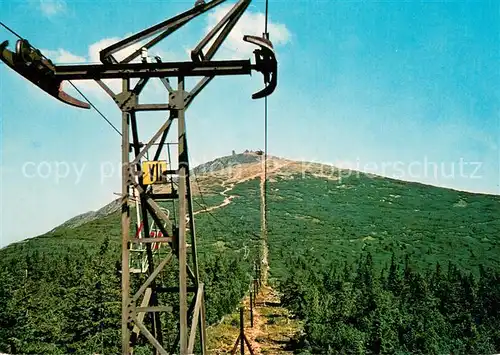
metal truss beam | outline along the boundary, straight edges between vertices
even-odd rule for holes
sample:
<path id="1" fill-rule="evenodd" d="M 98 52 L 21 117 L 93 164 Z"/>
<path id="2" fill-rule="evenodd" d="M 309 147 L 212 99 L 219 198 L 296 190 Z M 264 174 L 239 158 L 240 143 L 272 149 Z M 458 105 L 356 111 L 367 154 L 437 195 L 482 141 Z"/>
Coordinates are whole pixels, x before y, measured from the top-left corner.
<path id="1" fill-rule="evenodd" d="M 102 64 L 84 65 L 55 65 L 54 79 L 63 80 L 89 80 L 125 78 L 143 78 L 166 77 L 177 77 L 182 76 L 187 77 L 206 76 L 215 75 L 219 76 L 228 75 L 250 75 L 253 68 L 250 60 L 234 60 L 230 61 L 222 61 L 200 62 L 196 63 L 190 62 L 137 63 L 106 65 Z"/>
<path id="2" fill-rule="evenodd" d="M 169 19 L 122 40 L 104 49 L 100 53 L 101 62 L 117 62 L 115 61 L 107 59 L 113 54 L 136 43 L 146 39 L 158 33 L 163 32 L 156 38 L 144 45 L 143 48 L 150 48 L 187 23 L 198 16 L 212 9 L 227 0 L 214 0 L 204 4 L 197 6 Z M 121 62 L 129 62 L 139 55 L 140 50 L 139 49 Z"/>
<path id="3" fill-rule="evenodd" d="M 199 278 L 192 200 L 189 173 L 185 119 L 185 90 L 184 77 L 180 76 L 177 87 L 171 95 L 172 114 L 141 150 L 139 146 L 139 134 L 134 110 L 123 111 L 123 135 L 129 141 L 132 135 L 133 157 L 130 158 L 130 143 L 122 143 L 122 153 L 123 164 L 126 169 L 123 174 L 124 193 L 131 185 L 137 189 L 141 203 L 141 216 L 144 230 L 148 236 L 148 221 L 151 217 L 160 228 L 165 238 L 130 238 L 129 233 L 125 232 L 130 226 L 128 193 L 122 200 L 123 244 L 144 243 L 148 248 L 148 278 L 134 295 L 130 297 L 130 288 L 128 260 L 124 256 L 128 251 L 123 250 L 122 261 L 122 291 L 125 305 L 122 330 L 126 335 L 122 340 L 123 354 L 130 354 L 131 340 L 137 339 L 139 334 L 143 334 L 153 346 L 157 354 L 168 354 L 167 349 L 177 352 L 174 348 L 179 345 L 180 354 L 190 354 L 189 350 L 194 347 L 197 327 L 200 331 L 199 336 L 202 353 L 206 353 L 205 308 L 203 302 L 203 284 Z M 174 225 L 155 200 L 154 195 L 148 192 L 143 183 L 140 163 L 150 149 L 154 147 L 157 140 L 164 144 L 174 120 L 177 120 L 178 168 L 173 170 L 178 178 L 178 193 L 165 196 L 178 201 L 177 205 L 178 225 Z M 167 290 L 177 290 L 179 297 L 179 314 L 178 339 L 175 344 L 167 346 L 161 340 L 162 327 L 160 314 L 171 309 L 167 306 L 159 304 L 159 293 Z M 179 264 L 178 275 L 178 286 L 173 288 L 165 285 L 160 285 L 155 281 L 171 259 L 172 255 L 176 256 Z M 156 242 L 168 243 L 172 250 L 171 255 L 158 264 L 153 263 L 153 256 L 150 252 L 150 244 Z M 191 262 L 187 256 L 187 227 L 188 219 L 190 224 Z M 132 93 L 128 79 L 123 79 L 122 94 Z M 144 322 L 145 313 L 152 313 L 152 329 L 148 328 Z M 196 295 L 191 300 L 187 294 L 194 291 Z M 142 296 L 144 300 L 138 305 Z M 134 330 L 130 332 L 133 324 Z"/>

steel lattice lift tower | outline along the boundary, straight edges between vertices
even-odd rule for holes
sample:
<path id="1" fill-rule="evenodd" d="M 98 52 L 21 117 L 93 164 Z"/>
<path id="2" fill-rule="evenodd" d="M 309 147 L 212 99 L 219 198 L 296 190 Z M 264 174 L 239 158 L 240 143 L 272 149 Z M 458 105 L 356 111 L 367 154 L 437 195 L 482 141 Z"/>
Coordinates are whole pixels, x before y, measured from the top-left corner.
<path id="1" fill-rule="evenodd" d="M 0 59 L 11 68 L 43 90 L 64 103 L 81 108 L 89 109 L 90 105 L 69 95 L 61 89 L 64 80 L 95 80 L 114 101 L 122 113 L 122 189 L 121 194 L 122 258 L 122 355 L 130 355 L 139 335 L 143 336 L 153 345 L 156 354 L 179 353 L 183 355 L 193 354 L 197 338 L 201 353 L 206 354 L 206 340 L 204 290 L 203 283 L 199 276 L 196 247 L 196 238 L 191 191 L 185 119 L 187 110 L 195 98 L 216 75 L 249 75 L 254 70 L 264 75 L 265 88 L 252 95 L 253 99 L 263 98 L 273 93 L 277 85 L 277 62 L 272 44 L 267 37 L 244 36 L 243 40 L 259 47 L 254 51 L 255 61 L 247 60 L 212 61 L 215 54 L 250 4 L 251 0 L 239 0 L 217 25 L 206 35 L 191 53 L 191 62 L 163 62 L 157 56 L 154 63 L 149 63 L 145 57 L 138 64 L 132 61 L 190 21 L 226 1 L 214 0 L 206 2 L 197 0 L 194 7 L 176 16 L 137 33 L 100 51 L 101 64 L 71 65 L 55 65 L 25 39 L 18 39 L 14 51 L 7 50 L 7 40 L 0 45 Z M 159 302 L 159 292 L 175 292 L 179 294 L 179 322 L 177 339 L 171 344 L 165 344 L 162 338 L 161 312 L 171 312 L 171 308 Z M 169 111 L 169 117 L 147 143 L 143 144 L 139 138 L 137 113 L 146 111 Z M 168 92 L 168 103 L 142 104 L 139 99 L 141 92 L 151 78 L 159 78 Z M 174 120 L 177 121 L 178 166 L 174 169 L 159 159 Z M 131 266 L 131 253 L 134 249 L 145 253 L 145 268 L 140 267 L 138 272 L 146 274 L 147 278 L 133 295 L 131 288 L 131 277 L 138 269 Z M 159 284 L 158 275 L 174 257 L 178 259 L 178 283 L 173 287 Z M 139 233 L 130 233 L 130 191 L 137 191 Z M 173 223 L 168 214 L 160 207 L 160 201 L 176 200 L 178 223 Z M 173 188 L 167 193 L 156 193 L 150 186 L 166 181 L 167 177 L 175 178 L 178 188 Z M 117 52 L 148 39 L 152 38 L 120 62 L 114 56 Z M 122 91 L 114 93 L 101 79 L 122 79 Z M 202 77 L 189 92 L 186 88 L 185 81 L 186 77 Z M 159 243 L 168 246 L 169 254 L 154 258 Z M 148 328 L 145 323 L 144 317 L 149 313 L 153 314 Z M 190 236 L 191 260 L 187 260 L 188 236 Z M 168 78 L 177 78 L 177 88 L 172 87 Z M 145 160 L 154 146 L 155 152 L 151 161 Z M 161 233 L 151 233 L 153 224 Z M 131 78 L 139 81 L 132 87 Z"/>

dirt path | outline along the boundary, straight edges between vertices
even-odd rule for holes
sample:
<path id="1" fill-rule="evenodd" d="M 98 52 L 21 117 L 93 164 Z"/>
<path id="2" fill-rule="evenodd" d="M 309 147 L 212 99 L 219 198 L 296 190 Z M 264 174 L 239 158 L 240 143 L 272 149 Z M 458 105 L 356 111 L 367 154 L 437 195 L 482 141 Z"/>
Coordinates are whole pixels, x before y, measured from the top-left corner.
<path id="1" fill-rule="evenodd" d="M 293 349 L 286 349 L 290 341 L 301 328 L 301 324 L 292 318 L 287 310 L 281 307 L 279 296 L 271 287 L 263 287 L 256 300 L 256 305 L 253 309 L 253 328 L 250 319 L 250 301 L 248 296 L 241 302 L 245 309 L 245 333 L 252 347 L 254 354 L 293 354 Z M 239 334 L 239 311 L 224 317 L 221 323 L 207 329 L 208 333 L 208 353 L 216 355 L 221 354 L 228 354 L 234 346 Z M 211 211 L 229 205 L 236 196 L 229 194 L 237 184 L 260 177 L 260 186 L 262 229 L 261 249 L 262 253 L 262 267 L 268 270 L 268 259 L 266 215 L 265 196 L 265 178 L 263 168 L 259 172 L 231 182 L 226 186 L 226 180 L 221 184 L 224 189 L 220 194 L 225 198 L 221 204 L 195 212 L 195 214 Z M 268 170 L 268 174 L 276 171 L 289 164 L 285 164 Z M 250 353 L 245 348 L 245 354 Z"/>
<path id="2" fill-rule="evenodd" d="M 254 311 L 254 328 L 249 327 L 245 332 L 256 353 L 254 354 L 293 354 L 293 349 L 287 349 L 287 346 L 300 328 L 300 324 L 291 318 L 289 312 L 280 306 L 280 301 L 279 297 L 272 288 L 264 287 L 256 300 L 257 305 Z M 249 307 L 249 303 L 247 300 L 245 306 Z"/>
<path id="3" fill-rule="evenodd" d="M 279 298 L 273 289 L 264 286 L 256 300 L 256 306 L 254 309 L 254 325 L 252 329 L 250 322 L 250 315 L 249 310 L 250 308 L 248 296 L 242 303 L 245 308 L 245 333 L 251 345 L 255 355 L 274 354 L 278 355 L 293 354 L 293 349 L 288 349 L 288 345 L 293 337 L 301 329 L 301 324 L 297 321 L 292 319 L 288 311 L 280 306 Z M 228 315 L 222 323 L 214 327 L 208 329 L 209 347 L 208 353 L 213 355 L 228 354 L 234 345 L 239 333 L 239 313 Z M 250 353 L 245 348 L 245 355 Z M 240 353 L 238 348 L 237 354 Z"/>
<path id="4" fill-rule="evenodd" d="M 230 204 L 235 197 L 238 197 L 235 195 L 228 195 L 228 193 L 234 189 L 235 185 L 251 180 L 258 177 L 261 177 L 261 194 L 263 194 L 263 179 L 264 177 L 262 172 L 260 172 L 240 179 L 236 181 L 231 183 L 226 187 L 226 181 L 223 182 L 221 186 L 225 188 L 223 192 L 218 193 L 224 197 L 224 201 L 220 204 L 215 206 L 207 207 L 204 209 L 194 212 L 194 215 L 205 212 L 209 212 L 226 206 Z M 289 164 L 284 164 L 267 171 L 271 173 L 280 169 Z"/>
<path id="5" fill-rule="evenodd" d="M 224 191 L 220 192 L 219 194 L 223 196 L 224 198 L 223 202 L 221 204 L 209 207 L 205 207 L 204 209 L 194 212 L 194 216 L 200 213 L 214 211 L 212 210 L 218 209 L 224 207 L 228 205 L 233 201 L 231 200 L 237 196 L 235 195 L 229 195 L 228 197 L 227 193 L 231 191 L 234 187 L 236 183 L 234 183 L 230 184 L 228 188 L 227 186 Z M 223 182 L 221 187 L 225 187 L 225 182 Z"/>
<path id="6" fill-rule="evenodd" d="M 261 212 L 261 246 L 260 250 L 261 254 L 261 279 L 263 284 L 267 284 L 267 278 L 269 266 L 268 263 L 268 252 L 267 229 L 267 214 L 266 212 L 267 208 L 266 193 L 265 189 L 266 185 L 266 178 L 263 167 L 261 175 L 260 188 Z"/>

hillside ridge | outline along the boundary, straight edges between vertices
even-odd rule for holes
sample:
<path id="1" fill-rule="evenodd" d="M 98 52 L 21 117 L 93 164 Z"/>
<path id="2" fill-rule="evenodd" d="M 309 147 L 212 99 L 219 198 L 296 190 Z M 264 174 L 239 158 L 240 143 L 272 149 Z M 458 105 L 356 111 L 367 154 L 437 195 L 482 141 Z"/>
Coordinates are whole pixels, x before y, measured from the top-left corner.
<path id="1" fill-rule="evenodd" d="M 454 325 L 455 333 L 441 331 L 458 319 L 476 319 L 475 309 L 485 309 L 491 314 L 479 330 L 466 341 L 478 351 L 457 353 L 494 353 L 483 349 L 500 349 L 500 341 L 495 345 L 498 323 L 495 308 L 500 277 L 493 272 L 480 270 L 499 270 L 500 197 L 461 193 L 442 188 L 384 178 L 371 178 L 366 174 L 339 179 L 339 171 L 324 165 L 271 157 L 269 161 L 268 208 L 269 283 L 283 298 L 258 307 L 255 329 L 276 330 L 272 338 L 247 330 L 256 347 L 274 354 L 293 337 L 296 345 L 316 344 L 320 349 L 352 350 L 352 346 L 367 347 L 367 340 L 374 344 L 376 334 L 351 323 L 355 316 L 376 327 L 377 313 L 362 313 L 368 306 L 351 285 L 375 279 L 378 284 L 366 283 L 363 295 L 377 294 L 375 300 L 381 315 L 389 315 L 394 311 L 417 325 L 442 319 L 434 329 L 444 342 L 456 349 L 458 345 L 451 342 L 463 333 Z M 75 221 L 81 225 L 74 228 L 64 227 L 0 250 L 0 352 L 17 353 L 74 353 L 78 348 L 86 353 L 119 353 L 120 295 L 121 226 L 119 209 L 113 213 L 82 224 L 82 214 Z M 261 157 L 251 157 L 247 163 L 230 165 L 193 177 L 193 199 L 196 210 L 197 241 L 202 279 L 206 286 L 207 324 L 218 324 L 221 318 L 233 312 L 248 292 L 259 256 L 262 168 Z M 428 298 L 416 303 L 412 297 L 433 286 L 428 276 L 441 270 L 447 281 L 432 290 L 431 299 L 437 300 L 449 294 L 461 294 L 463 277 L 474 277 L 470 284 L 474 295 L 487 286 L 492 290 L 477 298 L 472 311 L 443 299 L 450 308 L 464 310 L 459 315 L 435 307 L 422 313 L 421 305 L 429 309 Z M 227 317 L 228 323 L 214 330 L 213 349 L 232 344 L 236 336 L 225 337 L 229 325 L 237 331 L 238 319 Z M 386 289 L 393 258 L 397 275 L 408 278 L 403 296 Z M 399 337 L 387 339 L 400 348 L 407 345 L 423 353 L 438 353 L 420 348 L 418 338 L 400 343 Z M 165 317 L 165 336 L 174 337 L 175 319 Z M 174 268 L 165 268 L 161 278 L 169 285 L 176 277 Z M 385 322 L 393 334 L 412 335 L 394 323 Z M 300 325 L 295 320 L 304 321 L 304 327 L 296 337 L 288 325 Z M 88 327 L 101 319 L 107 319 L 104 328 Z M 343 336 L 344 341 L 331 343 L 332 336 Z M 362 278 L 354 278 L 356 271 L 366 270 Z M 298 319 L 292 319 L 284 313 L 286 307 Z M 454 281 L 454 268 L 464 274 Z M 104 299 L 111 301 L 112 307 L 101 307 Z M 228 203 L 222 204 L 228 196 L 236 196 Z M 220 206 L 207 213 L 200 213 L 213 206 Z M 204 196 L 195 193 L 198 184 Z M 422 320 L 414 318 L 424 314 L 428 317 Z M 168 210 L 172 204 L 160 202 Z M 162 302 L 172 304 L 171 300 L 165 297 Z M 480 349 L 473 342 L 480 339 Z M 131 223 L 137 217 L 131 212 Z M 441 292 L 445 286 L 452 291 Z M 82 337 L 82 330 L 90 332 Z"/>
<path id="2" fill-rule="evenodd" d="M 224 196 L 225 200 L 220 205 L 207 207 L 213 209 L 227 205 L 235 196 L 227 196 L 219 191 L 212 191 L 222 186 L 228 192 L 238 184 L 261 176 L 263 169 L 263 156 L 258 152 L 246 151 L 244 152 L 220 157 L 198 165 L 191 170 L 195 180 L 192 191 L 195 196 L 206 192 L 215 192 Z M 295 175 L 308 176 L 335 181 L 342 185 L 342 179 L 354 176 L 375 178 L 415 187 L 426 187 L 458 192 L 470 196 L 474 195 L 497 196 L 493 194 L 479 193 L 432 185 L 419 182 L 401 180 L 385 176 L 348 169 L 339 168 L 329 164 L 308 161 L 294 160 L 268 155 L 268 178 L 270 182 L 274 182 L 276 178 L 293 179 Z M 53 228 L 50 232 L 66 227 L 74 228 L 109 215 L 119 210 L 119 199 L 115 199 L 96 211 L 89 211 L 76 216 Z M 164 192 L 165 187 L 157 184 L 154 189 L 158 192 Z"/>
<path id="3" fill-rule="evenodd" d="M 49 233 L 53 232 L 58 229 L 63 228 L 68 228 L 72 229 L 80 226 L 87 223 L 110 215 L 120 209 L 120 199 L 116 199 L 101 208 L 96 211 L 89 211 L 73 217 L 61 224 L 52 229 Z"/>

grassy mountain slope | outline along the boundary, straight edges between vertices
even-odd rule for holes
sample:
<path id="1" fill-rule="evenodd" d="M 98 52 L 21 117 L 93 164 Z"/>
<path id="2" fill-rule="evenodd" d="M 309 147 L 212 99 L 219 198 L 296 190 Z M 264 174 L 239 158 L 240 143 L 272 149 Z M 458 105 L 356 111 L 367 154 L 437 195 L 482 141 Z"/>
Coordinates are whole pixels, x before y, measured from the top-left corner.
<path id="1" fill-rule="evenodd" d="M 337 181 L 323 180 L 310 176 L 292 179 L 280 179 L 270 184 L 269 213 L 271 259 L 278 266 L 284 256 L 299 248 L 308 249 L 326 259 L 340 259 L 351 260 L 363 251 L 371 251 L 376 261 L 387 261 L 392 253 L 407 255 L 423 264 L 432 265 L 438 261 L 445 264 L 451 261 L 468 270 L 473 270 L 480 264 L 499 267 L 500 239 L 498 233 L 500 229 L 500 197 L 478 195 L 415 184 L 362 175 Z"/>
<path id="2" fill-rule="evenodd" d="M 340 266 L 346 261 L 354 262 L 363 252 L 370 251 L 378 268 L 388 265 L 392 253 L 410 256 L 423 270 L 438 261 L 444 265 L 450 260 L 464 270 L 476 272 L 479 264 L 499 270 L 500 234 L 500 197 L 467 193 L 362 174 L 347 176 L 344 171 L 316 164 L 306 164 L 273 157 L 269 163 L 268 205 L 270 266 L 271 278 L 281 282 L 292 270 L 285 266 L 290 257 L 301 255 L 318 258 L 323 265 L 334 263 Z M 96 285 L 106 285 L 105 289 L 119 305 L 119 276 L 114 272 L 120 260 L 120 212 L 107 207 L 97 216 L 65 224 L 44 235 L 7 246 L 0 251 L 0 351 L 20 352 L 41 351 L 46 353 L 99 351 L 96 339 L 101 336 L 108 352 L 114 353 L 119 339 L 115 331 L 103 334 L 103 324 L 110 329 L 119 321 L 119 308 L 97 309 L 91 314 L 85 312 L 87 297 L 97 303 L 105 297 L 99 293 L 87 294 L 81 287 L 96 289 Z M 257 259 L 260 224 L 259 180 L 262 166 L 257 155 L 237 155 L 223 158 L 197 169 L 198 176 L 193 180 L 200 266 L 207 284 L 207 305 L 209 321 L 214 322 L 233 309 L 247 288 L 253 261 Z M 75 328 L 66 316 L 92 320 L 88 334 L 70 333 Z M 165 318 L 167 325 L 174 320 Z M 165 282 L 171 279 L 165 274 Z"/>
<path id="3" fill-rule="evenodd" d="M 306 164 L 273 158 L 269 163 L 268 206 L 270 256 L 272 273 L 277 276 L 283 273 L 283 260 L 293 254 L 308 252 L 326 260 L 353 261 L 363 252 L 371 251 L 377 264 L 387 263 L 392 253 L 409 256 L 423 266 L 435 265 L 436 260 L 446 265 L 450 260 L 465 270 L 475 270 L 479 264 L 498 268 L 500 261 L 500 196 L 475 194 L 409 182 L 405 182 L 366 174 L 347 174 L 343 171 L 316 164 Z M 226 195 L 233 195 L 232 203 L 213 213 L 239 234 L 242 241 L 259 234 L 259 181 L 260 163 L 247 164 L 227 172 L 224 178 L 216 174 L 200 177 L 201 186 L 213 186 L 212 181 L 222 181 L 225 186 L 236 184 Z M 209 187 L 205 193 L 205 199 L 216 198 L 220 192 L 214 194 Z M 227 241 L 222 234 L 215 236 L 229 242 L 236 243 L 235 237 L 229 234 Z"/>

